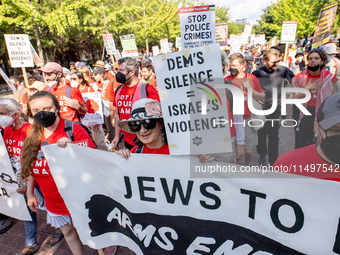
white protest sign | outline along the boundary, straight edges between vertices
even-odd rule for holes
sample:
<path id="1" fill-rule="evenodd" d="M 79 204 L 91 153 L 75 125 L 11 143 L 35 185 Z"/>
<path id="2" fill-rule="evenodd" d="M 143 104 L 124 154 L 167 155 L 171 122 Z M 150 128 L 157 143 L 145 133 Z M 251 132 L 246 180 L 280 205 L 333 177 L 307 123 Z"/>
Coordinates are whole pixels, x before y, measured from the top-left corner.
<path id="1" fill-rule="evenodd" d="M 264 45 L 266 43 L 265 38 L 265 34 L 260 34 L 259 37 L 259 44 Z"/>
<path id="2" fill-rule="evenodd" d="M 116 53 L 116 49 L 113 37 L 111 33 L 105 33 L 107 34 L 102 34 L 102 36 L 106 49 L 107 54 L 110 55 L 115 55 Z"/>
<path id="3" fill-rule="evenodd" d="M 54 145 L 42 147 L 53 177 L 72 217 L 73 222 L 83 243 L 97 249 L 113 245 L 127 246 L 138 255 L 157 254 L 203 254 L 202 252 L 209 254 L 300 255 L 333 255 L 340 254 L 339 235 L 340 202 L 339 204 L 340 183 L 310 178 L 294 178 L 283 173 L 272 173 L 271 178 L 266 178 L 260 173 L 249 176 L 251 178 L 227 178 L 228 172 L 223 172 L 213 178 L 190 178 L 190 167 L 204 169 L 205 165 L 200 164 L 196 157 L 177 157 L 165 155 L 132 154 L 128 160 L 114 154 L 70 144 L 64 149 Z M 242 166 L 218 164 L 223 169 L 234 167 L 239 171 Z"/>
<path id="4" fill-rule="evenodd" d="M 0 73 L 3 78 L 7 83 L 12 90 L 15 95 L 17 92 L 17 91 L 14 85 L 10 80 L 8 76 L 6 74 L 2 69 L 0 66 Z"/>
<path id="5" fill-rule="evenodd" d="M 6 34 L 4 35 L 5 39 L 8 53 L 12 68 L 21 67 L 34 67 L 32 52 L 31 51 L 29 38 L 27 34 Z"/>
<path id="6" fill-rule="evenodd" d="M 138 57 L 138 51 L 134 34 L 128 34 L 130 35 L 126 35 L 120 36 L 121 43 L 123 48 L 122 56 L 125 57 Z"/>
<path id="7" fill-rule="evenodd" d="M 241 35 L 232 35 L 234 34 L 230 35 L 230 41 L 229 43 L 232 49 L 232 51 L 239 51 L 241 43 Z"/>
<path id="8" fill-rule="evenodd" d="M 104 123 L 103 116 L 103 109 L 102 104 L 101 93 L 99 92 L 94 92 L 90 93 L 82 93 L 83 98 L 85 102 L 87 110 L 87 112 L 84 117 L 85 118 L 82 118 L 81 122 L 86 125 L 102 124 Z"/>
<path id="9" fill-rule="evenodd" d="M 255 34 L 251 34 L 251 43 L 252 45 L 255 44 Z"/>
<path id="10" fill-rule="evenodd" d="M 231 151 L 231 144 L 229 126 L 214 125 L 216 119 L 223 118 L 228 120 L 228 115 L 225 89 L 215 89 L 215 84 L 224 84 L 222 70 L 221 55 L 218 43 L 212 45 L 175 52 L 165 55 L 159 55 L 154 58 L 154 63 L 158 87 L 162 108 L 166 131 L 171 155 L 182 155 L 226 152 Z M 204 104 L 201 98 L 208 100 L 208 105 Z M 207 112 L 203 112 L 205 108 Z"/>
<path id="11" fill-rule="evenodd" d="M 157 46 L 153 46 L 152 48 L 153 56 L 155 56 L 159 55 L 159 49 L 158 44 Z"/>
<path id="12" fill-rule="evenodd" d="M 121 55 L 119 51 L 120 50 L 116 50 L 116 54 L 114 55 L 116 59 L 117 62 L 121 57 L 122 59 L 122 56 Z"/>
<path id="13" fill-rule="evenodd" d="M 285 43 L 286 44 L 290 43 L 294 43 L 295 41 L 297 26 L 297 21 L 283 21 L 282 27 L 281 38 L 281 43 Z"/>
<path id="14" fill-rule="evenodd" d="M 193 7 L 181 8 L 179 12 L 180 16 L 181 37 L 182 49 L 201 47 L 201 46 L 208 45 L 215 43 L 215 5 L 209 5 L 207 6 L 197 6 Z"/>
<path id="15" fill-rule="evenodd" d="M 33 60 L 34 62 L 37 67 L 42 67 L 43 65 L 43 63 L 41 59 L 34 48 L 32 44 L 30 43 L 31 50 L 32 52 Z"/>
<path id="16" fill-rule="evenodd" d="M 251 36 L 252 26 L 251 24 L 246 24 L 244 28 L 244 32 L 246 39 L 247 42 L 249 40 L 247 39 Z"/>
<path id="17" fill-rule="evenodd" d="M 2 136 L 0 132 L 0 213 L 1 213 L 6 215 L 20 220 L 31 221 L 31 217 L 29 214 L 24 197 L 23 195 L 16 192 L 18 188 L 17 182 L 12 166 L 10 162 L 9 156 Z"/>
<path id="18" fill-rule="evenodd" d="M 180 52 L 182 50 L 181 37 L 176 37 L 176 47 Z"/>
<path id="19" fill-rule="evenodd" d="M 162 54 L 165 54 L 169 52 L 168 49 L 169 49 L 168 44 L 168 39 L 161 39 L 160 42 L 161 50 Z"/>

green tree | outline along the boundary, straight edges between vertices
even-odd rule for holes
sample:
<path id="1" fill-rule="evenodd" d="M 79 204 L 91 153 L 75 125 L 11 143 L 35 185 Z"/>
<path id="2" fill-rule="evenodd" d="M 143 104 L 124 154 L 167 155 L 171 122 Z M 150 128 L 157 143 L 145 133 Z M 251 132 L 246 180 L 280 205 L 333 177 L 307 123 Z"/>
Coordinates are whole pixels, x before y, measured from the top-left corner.
<path id="1" fill-rule="evenodd" d="M 323 0 L 319 1 L 309 0 L 303 0 L 299 1 L 291 0 L 281 0 L 276 3 L 272 3 L 272 5 L 268 7 L 264 10 L 264 13 L 259 21 L 263 32 L 267 34 L 268 39 L 275 35 L 280 37 L 282 28 L 282 22 L 288 20 L 297 21 L 297 36 L 302 37 L 305 35 L 309 35 L 313 34 L 316 28 L 319 13 L 322 7 L 334 1 L 332 0 Z M 336 29 L 339 25 L 339 14 L 338 14 L 334 23 L 334 28 L 333 33 L 336 33 Z"/>

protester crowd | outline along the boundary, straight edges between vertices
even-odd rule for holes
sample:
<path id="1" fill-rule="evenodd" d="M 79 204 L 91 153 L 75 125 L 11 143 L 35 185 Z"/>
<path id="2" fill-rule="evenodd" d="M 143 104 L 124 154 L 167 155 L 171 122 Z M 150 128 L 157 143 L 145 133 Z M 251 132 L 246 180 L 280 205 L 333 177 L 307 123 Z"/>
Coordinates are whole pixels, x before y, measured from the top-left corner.
<path id="1" fill-rule="evenodd" d="M 116 154 L 128 159 L 131 153 L 162 154 L 169 154 L 169 151 L 152 57 L 144 55 L 140 60 L 128 57 L 119 59 L 113 65 L 99 60 L 91 67 L 82 62 L 71 62 L 68 67 L 63 67 L 54 62 L 49 62 L 42 68 L 28 76 L 28 83 L 25 87 L 22 77 L 17 75 L 9 77 L 18 92 L 15 99 L 0 99 L 0 126 L 12 165 L 19 182 L 18 193 L 24 194 L 32 220 L 25 223 L 26 245 L 18 254 L 32 254 L 38 250 L 36 231 L 37 226 L 36 213 L 38 209 L 47 210 L 47 222 L 56 229 L 50 244 L 55 244 L 64 237 L 73 254 L 83 254 L 82 245 L 67 208 L 50 173 L 47 162 L 40 147 L 56 143 L 61 147 L 66 147 L 68 143 L 86 140 L 88 147 L 105 151 L 116 149 Z M 292 118 L 297 124 L 295 128 L 295 147 L 306 159 L 312 155 L 312 160 L 330 165 L 339 164 L 340 126 L 340 95 L 339 44 L 331 42 L 318 49 L 311 49 L 311 38 L 303 38 L 288 47 L 287 53 L 281 46 L 255 45 L 247 44 L 238 49 L 232 49 L 229 44 L 227 51 L 221 51 L 222 65 L 225 82 L 240 88 L 244 94 L 244 103 L 245 111 L 243 116 L 233 115 L 233 98 L 227 90 L 228 113 L 230 121 L 247 123 L 253 116 L 248 107 L 248 90 L 252 87 L 252 99 L 254 107 L 263 110 L 271 109 L 274 104 L 280 105 L 282 96 L 296 99 L 305 97 L 304 93 L 281 94 L 281 87 L 305 88 L 311 92 L 311 99 L 304 105 L 312 115 L 306 115 L 298 108 L 294 106 Z M 256 116 L 266 123 L 259 129 L 249 126 L 235 125 L 230 128 L 233 147 L 233 151 L 229 153 L 198 156 L 201 162 L 219 161 L 240 164 L 243 157 L 246 167 L 251 163 L 255 145 L 259 156 L 259 165 L 267 165 L 267 155 L 270 166 L 298 160 L 297 151 L 279 156 L 279 138 L 280 122 L 266 122 L 265 119 L 281 119 L 281 108 L 277 107 L 274 112 L 266 116 Z M 88 109 L 81 93 L 99 92 L 109 113 L 104 119 L 104 125 L 86 125 L 81 122 Z M 6 232 L 11 226 L 11 218 L 0 214 L 0 233 Z M 114 254 L 116 247 L 110 247 L 104 250 L 107 254 Z M 273 88 L 277 88 L 277 94 L 273 94 Z"/>

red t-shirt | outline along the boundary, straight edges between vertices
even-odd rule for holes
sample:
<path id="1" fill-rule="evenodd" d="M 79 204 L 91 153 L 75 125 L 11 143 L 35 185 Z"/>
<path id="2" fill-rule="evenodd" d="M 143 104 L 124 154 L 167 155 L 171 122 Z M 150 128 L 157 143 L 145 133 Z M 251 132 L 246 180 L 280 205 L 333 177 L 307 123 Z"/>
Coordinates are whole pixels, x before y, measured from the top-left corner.
<path id="1" fill-rule="evenodd" d="M 279 157 L 273 166 L 275 171 L 275 167 L 286 166 L 290 169 L 289 173 L 294 174 L 322 179 L 324 179 L 340 181 L 340 170 L 339 166 L 333 165 L 321 158 L 317 151 L 317 145 L 313 144 L 305 147 L 288 152 Z"/>
<path id="2" fill-rule="evenodd" d="M 4 131 L 4 137 L 3 137 L 5 144 L 7 150 L 10 158 L 15 157 L 20 163 L 23 144 L 23 143 L 29 132 L 31 125 L 31 124 L 27 122 L 20 128 L 16 130 L 11 129 L 13 128 L 7 127 Z"/>
<path id="3" fill-rule="evenodd" d="M 246 119 L 250 118 L 251 114 L 251 113 L 248 106 L 248 95 L 247 88 L 244 84 L 245 82 L 249 82 L 249 85 L 256 91 L 260 93 L 264 92 L 263 91 L 259 81 L 254 75 L 246 73 L 246 76 L 242 78 L 237 78 L 233 76 L 230 75 L 225 78 L 225 80 L 231 81 L 233 85 L 237 86 L 238 87 L 243 91 L 244 95 L 244 119 Z"/>
<path id="4" fill-rule="evenodd" d="M 88 78 L 87 82 L 89 86 L 90 84 L 90 86 L 95 83 L 92 78 Z"/>
<path id="5" fill-rule="evenodd" d="M 23 103 L 21 104 L 27 104 L 28 102 L 27 94 L 25 92 L 22 96 L 21 102 Z"/>
<path id="6" fill-rule="evenodd" d="M 65 215 L 69 215 L 69 212 L 60 194 L 52 176 L 49 167 L 45 158 L 41 159 L 36 159 L 33 164 L 31 168 L 31 174 L 38 184 L 43 194 L 46 204 L 47 210 L 53 213 L 58 214 Z M 86 130 L 76 123 L 74 123 L 73 127 L 73 131 L 74 141 L 80 141 L 84 140 L 88 143 L 81 146 L 88 145 L 85 147 L 95 148 L 93 143 Z M 56 129 L 47 139 L 43 136 L 41 142 L 46 141 L 50 144 L 55 144 L 60 138 L 64 137 L 68 137 L 66 132 L 64 131 L 65 125 L 64 120 L 60 118 L 58 125 Z M 69 171 L 72 169 L 64 169 Z"/>
<path id="7" fill-rule="evenodd" d="M 153 149 L 148 148 L 148 146 L 146 145 L 144 145 L 141 153 L 146 154 L 161 154 L 168 155 L 170 154 L 168 145 L 166 144 L 164 144 L 161 148 Z M 138 147 L 139 146 L 136 146 L 132 148 L 130 152 L 133 153 L 135 153 Z"/>
<path id="8" fill-rule="evenodd" d="M 105 91 L 105 95 L 104 95 L 107 100 L 113 102 L 115 97 L 115 91 L 121 84 L 122 86 L 122 83 L 118 83 L 115 78 L 115 76 L 113 80 L 114 81 L 110 81 L 107 86 Z"/>
<path id="9" fill-rule="evenodd" d="M 80 91 L 79 89 L 80 93 L 88 93 L 95 92 L 93 88 L 87 85 L 85 85 Z"/>
<path id="10" fill-rule="evenodd" d="M 108 79 L 109 80 L 113 82 L 115 77 L 112 73 L 111 71 L 106 71 L 106 72 Z"/>
<path id="11" fill-rule="evenodd" d="M 56 87 L 56 85 L 53 85 L 49 91 L 50 92 L 54 95 L 55 95 L 59 102 L 60 106 L 60 114 L 61 118 L 68 119 L 74 121 L 79 121 L 78 115 L 76 110 L 70 107 L 66 106 L 65 105 L 65 101 L 67 97 L 66 95 L 66 91 L 67 87 L 66 85 L 62 87 Z M 80 105 L 84 104 L 84 101 L 82 96 L 78 88 L 71 88 L 71 97 L 72 99 L 76 99 Z M 45 87 L 44 90 L 46 91 L 48 87 Z"/>
<path id="12" fill-rule="evenodd" d="M 113 102 L 113 106 L 116 107 L 116 110 L 119 116 L 120 121 L 121 120 L 125 119 L 129 119 L 131 115 L 131 112 L 132 100 L 137 84 L 136 85 L 132 87 L 124 86 L 120 89 L 119 97 L 117 103 L 115 99 Z M 150 98 L 155 100 L 160 101 L 158 93 L 153 86 L 147 86 L 147 90 L 148 98 Z M 122 130 L 124 134 L 124 138 L 126 142 L 132 145 L 134 144 L 133 141 L 135 134 L 133 134 L 126 132 Z M 139 80 L 138 84 L 142 81 L 140 80 Z"/>
<path id="13" fill-rule="evenodd" d="M 316 106 L 317 96 L 317 89 L 312 89 L 314 90 L 310 90 L 311 96 L 311 98 L 307 103 L 308 106 Z M 313 83 L 319 79 L 321 75 L 312 76 L 311 74 L 308 74 L 306 84 L 310 83 L 309 82 Z M 333 77 L 331 81 L 333 84 L 339 80 L 335 77 Z M 296 76 L 296 78 L 299 78 L 299 76 Z"/>

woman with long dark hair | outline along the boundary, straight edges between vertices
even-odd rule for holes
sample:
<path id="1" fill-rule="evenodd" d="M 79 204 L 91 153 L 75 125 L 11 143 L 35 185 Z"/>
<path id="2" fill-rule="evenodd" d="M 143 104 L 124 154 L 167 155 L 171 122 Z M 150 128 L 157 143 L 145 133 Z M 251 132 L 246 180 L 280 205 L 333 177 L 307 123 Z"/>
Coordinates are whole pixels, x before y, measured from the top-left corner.
<path id="1" fill-rule="evenodd" d="M 47 222 L 52 226 L 61 230 L 73 254 L 78 255 L 83 255 L 83 247 L 76 230 L 73 226 L 70 214 L 60 194 L 52 176 L 47 162 L 41 150 L 41 146 L 57 143 L 61 147 L 66 147 L 67 143 L 72 142 L 65 130 L 65 120 L 61 118 L 59 113 L 60 107 L 59 102 L 55 96 L 49 92 L 45 91 L 39 91 L 30 97 L 27 106 L 27 117 L 34 119 L 31 129 L 24 143 L 21 161 L 21 178 L 27 180 L 27 204 L 32 211 L 37 212 L 38 203 L 33 191 L 36 182 L 37 182 L 43 194 L 47 211 Z M 73 123 L 73 140 L 76 141 L 86 140 L 88 147 L 95 148 L 93 142 L 85 129 L 77 123 Z"/>
<path id="2" fill-rule="evenodd" d="M 322 102 L 329 96 L 337 92 L 336 83 L 338 79 L 324 66 L 327 62 L 327 55 L 323 51 L 317 50 L 313 50 L 308 53 L 307 57 L 308 65 L 306 69 L 298 75 L 294 77 L 293 82 L 296 87 L 309 90 L 311 94 L 311 99 L 304 105 L 311 114 L 312 115 L 304 115 L 301 111 L 298 120 L 298 125 L 295 129 L 296 133 L 295 146 L 296 149 L 315 143 L 314 124 L 317 112 Z M 302 93 L 293 94 L 293 98 L 304 98 L 306 94 Z"/>

